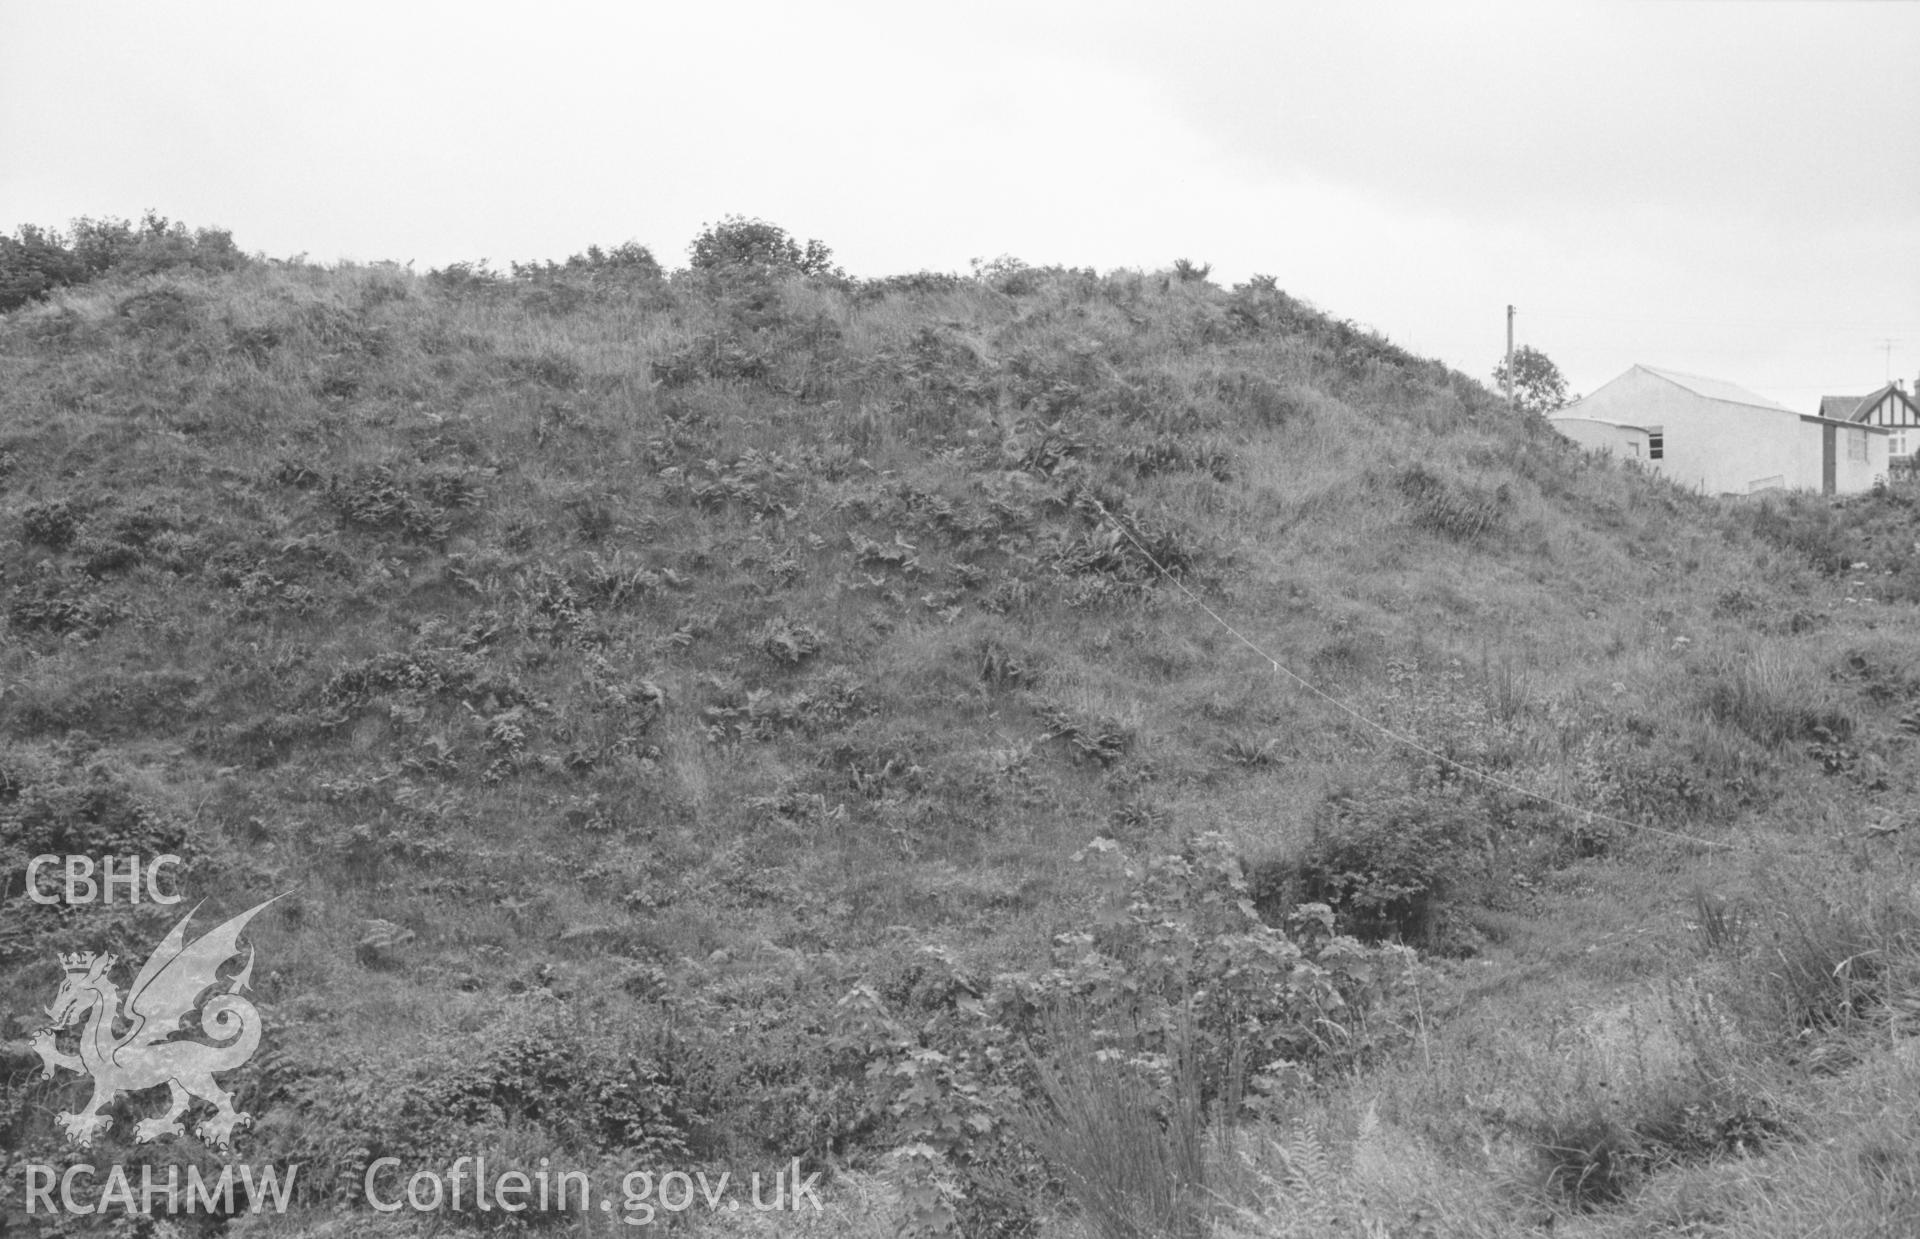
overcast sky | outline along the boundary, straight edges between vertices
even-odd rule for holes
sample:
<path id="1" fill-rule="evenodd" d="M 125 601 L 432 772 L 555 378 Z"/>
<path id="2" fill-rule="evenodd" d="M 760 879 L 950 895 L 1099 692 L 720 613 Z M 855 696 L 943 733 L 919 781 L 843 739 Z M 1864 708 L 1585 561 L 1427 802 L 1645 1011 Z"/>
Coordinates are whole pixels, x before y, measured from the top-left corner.
<path id="1" fill-rule="evenodd" d="M 423 270 L 458 260 L 562 258 L 589 245 L 639 240 L 674 267 L 705 222 L 744 213 L 827 242 L 854 275 L 965 269 L 976 256 L 1109 269 L 1210 261 L 1221 284 L 1271 273 L 1287 291 L 1484 379 L 1503 350 L 1505 305 L 1518 306 L 1517 338 L 1545 350 L 1584 393 L 1638 362 L 1722 377 L 1809 412 L 1820 397 L 1920 376 L 1920 4 L 1537 4 L 981 3 L 430 3 L 0 0 L 0 228 L 154 209 L 193 225 L 225 226 L 244 249 L 319 261 L 393 259 Z"/>

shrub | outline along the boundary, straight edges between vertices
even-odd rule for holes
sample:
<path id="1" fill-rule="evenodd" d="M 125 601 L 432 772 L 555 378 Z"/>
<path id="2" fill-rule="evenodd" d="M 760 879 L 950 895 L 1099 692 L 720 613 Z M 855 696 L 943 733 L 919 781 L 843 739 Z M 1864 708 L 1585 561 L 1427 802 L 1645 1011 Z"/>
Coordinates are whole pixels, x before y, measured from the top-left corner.
<path id="1" fill-rule="evenodd" d="M 74 223 L 74 248 L 95 275 L 109 271 L 143 275 L 184 267 L 204 271 L 234 270 L 247 261 L 234 244 L 230 231 L 217 228 L 190 229 L 182 222 L 170 221 L 149 209 L 137 226 L 111 218 L 98 221 L 83 219 Z"/>
<path id="2" fill-rule="evenodd" d="M 1416 942 L 1433 942 L 1438 936 L 1441 902 L 1462 876 L 1465 856 L 1485 836 L 1486 826 L 1469 802 L 1442 793 L 1344 792 L 1330 796 L 1314 825 L 1313 837 L 1297 869 L 1304 897 L 1332 905 L 1344 930 L 1370 942 L 1393 938 Z"/>
<path id="3" fill-rule="evenodd" d="M 598 286 L 653 283 L 664 275 L 661 266 L 649 248 L 634 241 L 629 241 L 607 251 L 593 244 L 585 252 L 572 255 L 563 263 L 547 262 L 510 263 L 511 273 L 514 280 L 532 283 L 564 281 L 585 283 Z"/>
<path id="4" fill-rule="evenodd" d="M 967 281 L 956 273 L 924 271 L 884 277 L 871 278 L 861 281 L 856 290 L 857 295 L 861 301 L 878 301 L 890 295 L 922 295 L 954 292 L 966 286 Z"/>
<path id="5" fill-rule="evenodd" d="M 990 261 L 977 258 L 969 260 L 974 279 L 1000 293 L 1012 296 L 1024 296 L 1035 292 L 1040 286 L 1042 273 L 1012 255 L 1003 254 Z"/>
<path id="6" fill-rule="evenodd" d="M 1634 822 L 1681 822 L 1709 816 L 1724 803 L 1728 779 L 1738 779 L 1737 772 L 1725 771 L 1719 780 L 1670 738 L 1629 726 L 1625 729 L 1607 726 L 1588 731 L 1568 754 L 1568 770 L 1582 794 L 1580 803 L 1602 814 Z M 1573 835 L 1576 850 L 1584 855 L 1599 855 L 1612 843 L 1612 829 L 1597 821 L 1580 822 Z"/>
<path id="7" fill-rule="evenodd" d="M 485 258 L 475 262 L 464 261 L 451 263 L 446 267 L 430 269 L 427 278 L 431 285 L 450 295 L 464 297 L 475 297 L 493 294 L 508 286 L 502 274 L 491 267 Z"/>
<path id="8" fill-rule="evenodd" d="M 70 499 L 57 499 L 30 505 L 23 510 L 21 517 L 21 540 L 29 545 L 38 544 L 56 551 L 65 550 L 71 545 L 83 519 L 82 509 Z"/>
<path id="9" fill-rule="evenodd" d="M 690 1103 L 679 1052 L 670 1037 L 637 1032 L 568 1006 L 541 989 L 503 1004 L 493 1022 L 418 1061 L 374 1064 L 310 1036 L 268 1047 L 249 1068 L 264 1108 L 302 1115 L 298 1124 L 264 1124 L 255 1134 L 260 1159 L 310 1164 L 312 1181 L 329 1185 L 338 1199 L 354 1199 L 369 1165 L 382 1156 L 446 1160 L 497 1148 L 515 1130 L 532 1135 L 531 1146 L 563 1149 L 577 1156 L 615 1150 L 632 1165 L 688 1158 L 690 1133 L 706 1120 Z"/>
<path id="10" fill-rule="evenodd" d="M 0 236 L 0 314 L 44 297 L 54 289 L 83 281 L 88 275 L 86 266 L 64 243 L 59 234 L 31 225 L 21 225 L 12 237 Z"/>
<path id="11" fill-rule="evenodd" d="M 790 272 L 811 276 L 836 274 L 830 248 L 815 238 L 803 245 L 778 226 L 756 218 L 728 215 L 717 224 L 708 224 L 690 246 L 690 265 L 696 271 L 777 273 Z"/>
<path id="12" fill-rule="evenodd" d="M 111 216 L 97 220 L 83 217 L 73 221 L 69 235 L 31 225 L 20 225 L 13 237 L 0 237 L 0 313 L 41 298 L 56 288 L 91 281 L 112 272 L 144 275 L 183 267 L 211 271 L 236 269 L 246 261 L 227 230 L 212 228 L 189 230 L 186 225 L 148 210 L 137 225 Z"/>

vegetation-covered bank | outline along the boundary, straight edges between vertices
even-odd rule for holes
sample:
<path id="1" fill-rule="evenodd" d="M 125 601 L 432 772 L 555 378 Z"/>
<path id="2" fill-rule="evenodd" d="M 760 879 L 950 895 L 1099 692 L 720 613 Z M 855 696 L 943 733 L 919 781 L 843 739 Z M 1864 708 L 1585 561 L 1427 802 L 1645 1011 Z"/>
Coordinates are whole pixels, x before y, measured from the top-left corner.
<path id="1" fill-rule="evenodd" d="M 671 274 L 637 245 L 501 272 L 269 263 L 164 225 L 0 316 L 0 828 L 4 1190 L 17 1216 L 25 1164 L 209 1159 L 194 1140 L 130 1141 L 153 1098 L 131 1097 L 91 1153 L 67 1148 L 53 1119 L 85 1093 L 28 1052 L 66 951 L 112 951 L 135 968 L 178 917 L 149 903 L 52 908 L 24 898 L 23 865 L 38 853 L 182 855 L 181 888 L 226 915 L 287 891 L 253 926 L 264 1048 L 226 1081 L 255 1118 L 238 1156 L 303 1165 L 304 1208 L 264 1230 L 371 1224 L 360 1185 L 373 1162 L 650 1167 L 819 1168 L 836 1233 L 958 1227 L 967 1234 L 1509 1234 L 1559 1219 L 1560 1233 L 1804 1234 L 1819 1215 L 1893 1233 L 1915 1217 L 1904 1094 L 1913 904 L 1904 824 L 1915 784 L 1914 530 L 1908 498 L 1712 503 L 1579 452 L 1478 384 L 1257 280 L 1222 290 L 1192 263 L 1154 274 L 982 264 L 976 273 L 855 281 L 775 227 L 734 219 L 708 230 Z"/>

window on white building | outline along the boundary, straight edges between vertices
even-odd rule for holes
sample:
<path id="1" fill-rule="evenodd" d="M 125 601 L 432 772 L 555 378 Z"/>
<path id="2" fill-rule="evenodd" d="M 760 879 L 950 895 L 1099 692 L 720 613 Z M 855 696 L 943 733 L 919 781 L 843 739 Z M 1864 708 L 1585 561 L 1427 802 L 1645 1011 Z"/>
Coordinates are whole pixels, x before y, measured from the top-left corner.
<path id="1" fill-rule="evenodd" d="M 1907 430 L 1903 428 L 1891 428 L 1888 440 L 1890 457 L 1907 455 L 1909 450 L 1907 444 Z"/>
<path id="2" fill-rule="evenodd" d="M 1648 459 L 1662 459 L 1664 455 L 1664 433 L 1659 433 L 1649 434 L 1648 445 Z"/>

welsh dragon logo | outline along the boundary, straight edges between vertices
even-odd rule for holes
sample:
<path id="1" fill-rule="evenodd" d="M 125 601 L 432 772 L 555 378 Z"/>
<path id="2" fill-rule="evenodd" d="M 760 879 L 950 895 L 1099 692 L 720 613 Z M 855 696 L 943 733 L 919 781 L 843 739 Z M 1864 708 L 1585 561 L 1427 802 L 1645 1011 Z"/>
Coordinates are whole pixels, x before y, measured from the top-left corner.
<path id="1" fill-rule="evenodd" d="M 60 1067 L 94 1079 L 91 1102 L 78 1113 L 64 1112 L 55 1119 L 73 1146 L 88 1147 L 113 1121 L 101 1111 L 120 1095 L 167 1084 L 171 1099 L 167 1113 L 138 1122 L 134 1140 L 144 1143 L 165 1135 L 184 1135 L 181 1118 L 197 1096 L 215 1106 L 216 1114 L 195 1127 L 195 1134 L 217 1150 L 229 1148 L 235 1130 L 252 1122 L 249 1114 L 233 1109 L 232 1096 L 218 1085 L 213 1075 L 240 1067 L 255 1053 L 261 1034 L 261 1014 L 240 992 L 249 987 L 254 960 L 250 947 L 244 969 L 225 983 L 225 989 L 199 1004 L 202 994 L 219 984 L 218 969 L 239 953 L 238 937 L 247 923 L 274 900 L 267 900 L 186 945 L 185 931 L 197 907 L 178 922 L 138 972 L 123 1005 L 110 973 L 119 957 L 88 952 L 60 957 L 66 976 L 47 1012 L 53 1023 L 37 1033 L 30 1044 L 44 1064 L 43 1077 L 52 1078 Z M 56 1049 L 56 1033 L 84 1020 L 76 1056 Z M 174 1038 L 197 1008 L 200 1028 L 213 1042 Z"/>

